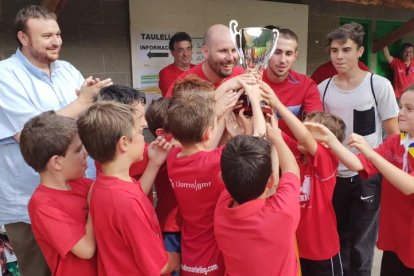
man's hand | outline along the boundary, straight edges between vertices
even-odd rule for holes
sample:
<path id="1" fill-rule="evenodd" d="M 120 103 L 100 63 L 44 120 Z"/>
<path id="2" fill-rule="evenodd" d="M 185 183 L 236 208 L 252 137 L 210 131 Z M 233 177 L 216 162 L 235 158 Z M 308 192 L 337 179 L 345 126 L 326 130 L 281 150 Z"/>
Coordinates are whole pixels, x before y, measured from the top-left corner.
<path id="1" fill-rule="evenodd" d="M 113 84 L 111 77 L 101 81 L 99 78 L 97 78 L 93 79 L 91 76 L 86 79 L 85 80 L 80 89 L 77 93 L 80 100 L 87 103 L 92 103 L 94 99 L 98 93 L 101 88 L 108 86 Z"/>

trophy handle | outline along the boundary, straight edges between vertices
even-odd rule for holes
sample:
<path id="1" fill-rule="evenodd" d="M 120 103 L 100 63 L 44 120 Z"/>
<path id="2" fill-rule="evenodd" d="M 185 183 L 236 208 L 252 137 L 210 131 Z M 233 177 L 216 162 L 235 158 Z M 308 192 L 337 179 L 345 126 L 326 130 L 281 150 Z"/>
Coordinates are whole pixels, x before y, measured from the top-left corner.
<path id="1" fill-rule="evenodd" d="M 272 47 L 270 56 L 273 55 L 275 50 L 276 50 L 278 38 L 279 38 L 279 31 L 277 29 L 274 29 L 272 30 L 273 34 L 273 47 Z"/>
<path id="2" fill-rule="evenodd" d="M 243 53 L 241 49 L 240 50 L 241 44 L 241 40 L 240 31 L 237 31 L 236 29 L 238 25 L 238 22 L 235 20 L 231 20 L 229 24 L 229 26 L 230 36 L 236 49 L 239 54 L 240 59 L 243 60 Z M 237 37 L 238 36 L 240 40 L 238 44 Z"/>

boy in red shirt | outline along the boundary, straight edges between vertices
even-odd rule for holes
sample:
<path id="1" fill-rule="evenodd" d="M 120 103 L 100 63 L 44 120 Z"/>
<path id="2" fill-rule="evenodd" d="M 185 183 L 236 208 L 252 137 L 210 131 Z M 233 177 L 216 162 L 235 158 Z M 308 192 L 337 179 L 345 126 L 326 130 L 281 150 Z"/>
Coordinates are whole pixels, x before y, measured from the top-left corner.
<path id="1" fill-rule="evenodd" d="M 97 275 L 95 252 L 95 242 L 91 219 L 88 213 L 87 195 L 92 181 L 83 178 L 87 165 L 86 159 L 87 154 L 79 138 L 75 119 L 58 115 L 53 111 L 49 111 L 35 117 L 26 123 L 20 137 L 20 148 L 25 161 L 36 171 L 40 174 L 40 183 L 33 194 L 29 202 L 28 209 L 32 225 L 33 232 L 48 265 L 53 275 L 87 275 Z"/>
<path id="2" fill-rule="evenodd" d="M 269 101 L 271 106 L 277 110 L 278 114 L 282 117 L 297 141 L 287 135 L 283 137 L 289 147 L 295 155 L 300 168 L 302 182 L 300 196 L 301 217 L 297 232 L 297 236 L 301 266 L 302 276 L 313 275 L 343 275 L 341 260 L 339 252 L 340 248 L 335 214 L 332 203 L 333 190 L 335 186 L 338 161 L 334 153 L 329 148 L 318 142 L 315 139 L 299 119 L 283 105 L 269 86 L 263 83 L 263 91 L 262 96 Z M 341 152 L 341 162 L 344 157 L 346 165 L 349 158 L 356 160 L 354 155 L 338 142 L 343 140 L 345 135 L 345 123 L 339 118 L 331 114 L 323 112 L 314 112 L 306 114 L 305 121 L 316 122 L 323 124 L 335 134 L 337 143 L 336 149 Z"/>
<path id="3" fill-rule="evenodd" d="M 227 189 L 221 194 L 216 207 L 214 219 L 214 230 L 218 245 L 223 254 L 226 267 L 226 275 L 268 275 L 273 276 L 284 275 L 289 276 L 298 275 L 295 248 L 295 233 L 299 220 L 299 169 L 293 155 L 284 142 L 278 129 L 272 117 L 272 127 L 268 124 L 267 131 L 269 142 L 262 138 L 249 136 L 236 136 L 226 145 L 221 158 L 222 177 Z M 278 160 L 279 158 L 282 175 L 279 182 L 275 176 L 279 172 Z M 271 148 L 278 153 L 271 156 Z M 276 193 L 271 192 L 277 186 Z M 264 254 L 257 254 L 259 249 Z"/>
<path id="4" fill-rule="evenodd" d="M 177 269 L 179 260 L 178 255 L 174 253 L 167 253 L 164 248 L 158 221 L 151 203 L 145 195 L 151 188 L 159 167 L 164 163 L 169 146 L 164 139 L 158 139 L 150 144 L 148 148 L 149 162 L 139 182 L 130 176 L 129 171 L 131 164 L 143 158 L 144 142 L 142 131 L 144 123 L 143 114 L 133 106 L 110 102 L 98 102 L 89 108 L 78 120 L 79 134 L 89 154 L 102 165 L 102 170 L 98 175 L 91 194 L 91 214 L 95 231 L 98 248 L 98 271 L 100 275 L 158 275 L 170 272 Z"/>
<path id="5" fill-rule="evenodd" d="M 164 163 L 161 167 L 154 182 L 157 199 L 155 211 L 157 215 L 163 236 L 164 244 L 167 251 L 181 253 L 181 237 L 182 217 L 178 207 L 176 199 L 168 178 L 167 166 Z M 168 141 L 172 140 L 172 135 L 167 130 L 168 128 L 166 124 L 167 119 L 166 115 L 168 108 L 170 98 L 163 98 L 163 97 L 154 101 L 149 105 L 145 115 L 149 130 L 155 137 L 162 136 Z"/>
<path id="6" fill-rule="evenodd" d="M 171 150 L 167 159 L 168 176 L 173 189 L 183 218 L 182 235 L 182 254 L 181 275 L 198 275 L 202 273 L 206 275 L 224 275 L 224 266 L 222 256 L 215 240 L 213 226 L 214 209 L 219 195 L 225 187 L 218 177 L 220 170 L 220 158 L 223 148 L 221 147 L 209 150 L 214 147 L 213 138 L 216 132 L 217 120 L 215 113 L 214 93 L 202 93 L 195 91 L 182 91 L 172 97 L 167 113 L 167 125 L 174 138 L 179 141 L 182 147 Z M 257 135 L 264 134 L 264 121 L 258 97 L 260 93 L 241 82 L 254 107 L 253 112 L 261 114 L 263 122 L 262 127 L 260 123 L 254 124 Z"/>

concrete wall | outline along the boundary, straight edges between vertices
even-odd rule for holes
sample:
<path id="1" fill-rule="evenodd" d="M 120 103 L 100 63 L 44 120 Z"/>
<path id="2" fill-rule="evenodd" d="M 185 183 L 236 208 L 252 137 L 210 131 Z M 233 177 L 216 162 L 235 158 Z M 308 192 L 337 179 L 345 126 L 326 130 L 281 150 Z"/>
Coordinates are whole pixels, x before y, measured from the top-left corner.
<path id="1" fill-rule="evenodd" d="M 128 0 L 68 0 L 63 10 L 59 15 L 59 23 L 62 31 L 63 45 L 61 54 L 61 58 L 70 62 L 81 71 L 85 78 L 90 75 L 102 78 L 111 77 L 115 83 L 127 85 L 132 85 L 131 74 L 130 41 L 129 34 L 129 9 Z M 0 0 L 0 59 L 5 59 L 15 52 L 17 45 L 13 28 L 13 22 L 16 12 L 21 8 L 28 4 L 37 4 L 41 1 L 15 0 Z"/>

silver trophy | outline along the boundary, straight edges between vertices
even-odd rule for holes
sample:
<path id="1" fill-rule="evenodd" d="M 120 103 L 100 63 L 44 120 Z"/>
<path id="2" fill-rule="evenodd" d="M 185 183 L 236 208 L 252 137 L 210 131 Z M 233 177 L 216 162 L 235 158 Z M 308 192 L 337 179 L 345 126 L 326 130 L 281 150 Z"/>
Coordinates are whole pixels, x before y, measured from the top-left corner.
<path id="1" fill-rule="evenodd" d="M 253 27 L 243 28 L 238 31 L 236 29 L 239 23 L 235 20 L 231 20 L 229 25 L 231 38 L 239 54 L 242 66 L 249 72 L 261 73 L 267 66 L 269 60 L 276 48 L 279 35 L 279 31 L 275 29 L 271 30 L 263 27 Z"/>
<path id="2" fill-rule="evenodd" d="M 251 72 L 262 75 L 268 64 L 269 59 L 274 52 L 276 48 L 279 35 L 279 31 L 275 29 L 271 30 L 263 27 L 253 27 L 243 28 L 238 31 L 236 29 L 239 23 L 235 20 L 231 20 L 229 24 L 230 35 L 240 57 L 240 62 L 247 72 Z M 245 94 L 240 97 L 243 102 L 243 106 L 246 115 L 251 115 L 252 112 L 250 103 L 248 98 Z M 272 113 L 272 110 L 262 102 L 261 104 L 263 113 Z M 238 113 L 238 110 L 234 111 Z"/>

